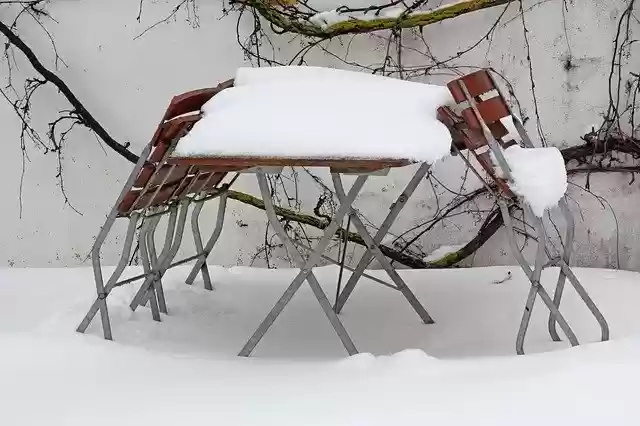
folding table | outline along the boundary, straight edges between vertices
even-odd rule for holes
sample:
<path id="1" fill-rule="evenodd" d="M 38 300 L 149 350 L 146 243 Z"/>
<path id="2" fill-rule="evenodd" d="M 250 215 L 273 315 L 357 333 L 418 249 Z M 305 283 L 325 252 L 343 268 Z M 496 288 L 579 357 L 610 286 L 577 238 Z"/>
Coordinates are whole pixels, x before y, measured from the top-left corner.
<path id="1" fill-rule="evenodd" d="M 99 234 L 92 249 L 92 261 L 98 296 L 77 329 L 80 333 L 85 331 L 97 313 L 101 313 L 103 333 L 106 339 L 113 339 L 106 301 L 113 288 L 143 280 L 130 305 L 131 310 L 149 303 L 154 321 L 161 321 L 161 314 L 168 311 L 161 280 L 168 269 L 196 260 L 185 282 L 191 284 L 199 272 L 203 275 L 205 288 L 212 289 L 206 261 L 223 229 L 227 190 L 233 180 L 224 182 L 230 172 L 255 173 L 264 201 L 268 219 L 301 270 L 239 354 L 248 356 L 302 284 L 306 280 L 349 354 L 357 353 L 355 346 L 331 305 L 313 273 L 333 237 L 340 234 L 339 226 L 345 216 L 350 215 L 358 232 L 366 243 L 370 259 L 376 257 L 394 283 L 386 285 L 399 291 L 408 301 L 424 323 L 434 322 L 429 314 L 379 249 L 380 242 L 430 168 L 426 163 L 420 166 L 406 188 L 393 205 L 380 230 L 372 237 L 359 219 L 352 204 L 370 175 L 386 174 L 389 169 L 406 166 L 415 162 L 406 159 L 364 158 L 337 159 L 319 158 L 253 158 L 244 156 L 216 158 L 198 157 L 179 157 L 174 154 L 177 144 L 202 117 L 200 107 L 216 94 L 234 84 L 231 79 L 213 88 L 193 91 L 174 97 L 166 111 L 150 143 L 146 146 Z M 307 247 L 310 256 L 306 259 L 296 247 L 304 247 L 290 239 L 277 217 L 268 185 L 266 174 L 280 171 L 284 166 L 322 167 L 330 170 L 339 200 L 340 206 L 315 247 Z M 105 283 L 102 272 L 100 250 L 118 218 L 129 221 L 120 259 L 114 271 Z M 205 202 L 216 198 L 220 200 L 216 225 L 206 244 L 203 242 L 198 220 Z M 141 224 L 138 238 L 144 273 L 120 281 L 130 256 L 138 224 Z M 197 253 L 178 261 L 174 260 L 182 241 L 187 217 L 190 206 L 194 206 L 191 216 L 191 226 Z M 158 255 L 155 246 L 155 233 L 160 219 L 168 215 L 168 224 L 163 247 Z M 357 175 L 355 182 L 347 192 L 343 189 L 342 174 Z M 364 275 L 364 268 L 357 275 Z"/>
<path id="2" fill-rule="evenodd" d="M 373 238 L 359 218 L 353 203 L 369 176 L 395 168 L 409 165 L 412 161 L 401 159 L 358 159 L 290 158 L 282 159 L 274 158 L 244 157 L 238 158 L 200 157 L 198 158 L 172 158 L 168 160 L 169 164 L 180 166 L 196 164 L 209 170 L 237 171 L 243 173 L 255 173 L 265 205 L 266 214 L 270 224 L 278 235 L 300 271 L 240 352 L 239 356 L 249 356 L 270 327 L 305 281 L 308 283 L 325 314 L 349 354 L 357 354 L 357 349 L 332 306 L 313 272 L 313 268 L 319 265 L 323 254 L 339 231 L 340 225 L 345 217 L 349 215 L 358 233 L 366 243 L 366 249 L 369 259 L 375 257 L 389 276 L 393 283 L 387 285 L 397 290 L 403 295 L 425 324 L 434 323 L 431 317 L 388 260 L 382 253 L 379 246 L 383 238 L 429 169 L 429 164 L 422 164 L 391 208 L 385 222 Z M 329 168 L 340 205 L 314 248 L 309 248 L 309 255 L 306 259 L 297 247 L 302 247 L 290 238 L 277 216 L 267 178 L 268 173 L 277 173 L 285 166 L 295 167 L 300 166 Z M 358 175 L 349 191 L 344 189 L 342 178 L 343 174 Z M 364 272 L 363 268 L 354 272 L 359 276 Z"/>

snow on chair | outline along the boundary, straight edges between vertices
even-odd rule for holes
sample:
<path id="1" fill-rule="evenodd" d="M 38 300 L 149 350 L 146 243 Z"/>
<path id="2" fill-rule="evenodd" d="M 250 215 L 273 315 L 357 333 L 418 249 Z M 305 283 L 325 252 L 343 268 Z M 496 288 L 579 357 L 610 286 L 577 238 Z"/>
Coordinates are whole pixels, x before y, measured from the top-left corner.
<path id="1" fill-rule="evenodd" d="M 174 97 L 167 109 L 151 141 L 144 149 L 98 235 L 91 252 L 97 294 L 97 298 L 76 330 L 83 333 L 100 310 L 104 337 L 111 340 L 112 334 L 106 299 L 114 288 L 140 280 L 144 280 L 130 305 L 132 310 L 149 302 L 154 320 L 161 321 L 160 313 L 168 313 L 161 279 L 168 269 L 195 260 L 195 264 L 186 281 L 191 284 L 199 272 L 202 273 L 205 288 L 211 290 L 212 286 L 206 263 L 206 259 L 218 238 L 222 229 L 229 183 L 222 183 L 228 173 L 220 169 L 212 170 L 204 166 L 166 164 L 177 143 L 201 117 L 200 107 L 214 95 L 230 85 L 227 81 L 215 88 L 193 91 Z M 117 218 L 129 219 L 128 226 L 120 259 L 114 271 L 105 284 L 102 271 L 100 255 L 101 249 Z M 203 243 L 198 219 L 204 203 L 212 198 L 220 198 L 216 225 L 206 245 Z M 196 203 L 190 219 L 197 253 L 179 261 L 173 262 L 182 241 L 188 210 L 191 203 Z M 140 221 L 139 246 L 144 273 L 119 281 L 131 254 L 137 226 Z M 155 232 L 159 222 L 165 215 L 169 215 L 163 249 L 157 254 L 155 244 Z"/>
<path id="2" fill-rule="evenodd" d="M 550 311 L 548 329 L 553 341 L 561 341 L 555 328 L 557 322 L 573 347 L 579 344 L 577 337 L 559 310 L 565 283 L 567 278 L 600 325 L 602 342 L 609 339 L 609 330 L 607 322 L 569 266 L 573 246 L 574 232 L 574 220 L 564 197 L 567 185 L 566 169 L 561 154 L 557 148 L 535 148 L 521 123 L 512 113 L 489 71 L 481 70 L 451 81 L 447 85 L 457 105 L 462 110 L 458 114 L 448 107 L 440 107 L 438 117 L 452 131 L 454 142 L 469 150 L 494 182 L 498 190 L 497 197 L 512 253 L 531 283 L 516 342 L 517 354 L 523 354 L 525 338 L 535 300 L 538 294 Z M 537 251 L 534 268 L 528 263 L 518 246 L 509 208 L 517 199 L 531 218 L 537 234 Z M 542 219 L 545 210 L 558 204 L 566 223 L 566 233 L 564 241 L 564 252 L 553 255 L 553 246 L 548 239 Z M 540 282 L 543 269 L 556 266 L 560 268 L 553 300 Z M 509 133 L 502 119 L 512 119 L 524 147 L 507 137 Z"/>

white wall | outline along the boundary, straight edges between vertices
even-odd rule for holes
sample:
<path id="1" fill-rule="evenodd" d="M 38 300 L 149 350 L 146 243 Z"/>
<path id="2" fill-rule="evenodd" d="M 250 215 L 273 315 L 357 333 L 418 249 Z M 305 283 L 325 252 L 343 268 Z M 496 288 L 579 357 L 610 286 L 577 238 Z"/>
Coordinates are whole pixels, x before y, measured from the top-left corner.
<path id="1" fill-rule="evenodd" d="M 247 64 L 236 42 L 234 15 L 221 19 L 220 1 L 200 1 L 200 27 L 194 28 L 184 20 L 184 14 L 135 40 L 135 36 L 169 11 L 175 2 L 146 2 L 142 23 L 136 22 L 139 2 L 128 0 L 102 0 L 54 1 L 50 9 L 57 22 L 47 24 L 68 67 L 61 65 L 58 73 L 116 139 L 131 142 L 133 151 L 138 153 L 150 138 L 170 98 L 176 93 L 209 86 L 233 76 L 236 67 Z M 18 197 L 22 166 L 19 136 L 20 123 L 8 104 L 0 103 L 4 166 L 1 172 L 5 190 L 5 203 L 0 222 L 0 263 L 18 267 L 66 266 L 87 265 L 86 257 L 94 239 L 132 166 L 108 150 L 106 154 L 93 135 L 78 129 L 68 141 L 64 158 L 65 189 L 78 214 L 65 205 L 55 178 L 57 162 L 53 154 L 44 155 L 28 141 L 29 154 L 22 192 L 23 212 L 20 218 Z M 596 124 L 608 103 L 607 81 L 614 34 L 622 1 L 576 0 L 567 13 L 567 32 L 575 69 L 568 72 L 562 66 L 568 51 L 562 17 L 562 2 L 544 2 L 526 13 L 542 125 L 548 141 L 560 147 L 576 144 L 589 125 Z M 577 264 L 596 267 L 617 265 L 616 244 L 620 247 L 620 267 L 640 271 L 639 180 L 629 186 L 629 175 L 592 176 L 592 192 L 607 199 L 617 215 L 618 233 L 613 215 L 592 195 L 572 187 L 570 191 L 578 221 Z M 532 114 L 532 99 L 521 24 L 515 6 L 508 16 L 515 19 L 498 29 L 488 49 L 487 44 L 458 63 L 468 65 L 492 65 L 507 76 L 527 113 Z M 231 200 L 226 226 L 212 261 L 225 265 L 248 264 L 264 236 L 264 213 Z M 425 38 L 438 58 L 450 55 L 481 38 L 499 14 L 502 8 L 476 13 L 424 29 Z M 370 181 L 357 204 L 374 223 L 382 220 L 389 205 L 412 174 L 412 167 Z M 442 244 L 462 243 L 473 235 L 474 224 L 469 217 L 436 229 L 423 243 L 427 251 Z M 394 230 L 401 231 L 431 215 L 435 206 L 431 189 L 424 183 Z M 49 87 L 35 97 L 33 116 L 45 132 L 47 122 L 68 105 Z M 51 69 L 54 65 L 51 44 L 41 29 L 25 18 L 18 31 Z M 512 264 L 500 233 L 472 260 L 476 264 Z M 375 40 L 364 37 L 356 39 L 349 50 L 352 57 L 368 63 L 381 60 Z M 436 175 L 449 185 L 459 184 L 463 165 L 457 157 L 436 166 Z M 110 241 L 103 251 L 106 264 L 117 262 L 119 245 Z M 319 52 L 308 57 L 310 64 L 345 66 Z M 249 176 L 240 179 L 237 189 L 258 194 L 253 179 Z M 315 202 L 315 188 L 302 176 L 306 204 Z M 15 52 L 21 65 L 13 80 L 32 73 L 29 65 Z M 280 37 L 283 58 L 298 45 Z M 424 45 L 407 38 L 404 42 L 424 51 Z M 205 210 L 207 218 L 214 218 L 214 203 Z M 188 252 L 192 244 L 187 234 L 184 251 Z M 526 126 L 535 135 L 535 119 Z M 9 12 L 0 10 L 0 16 L 5 22 Z M 331 44 L 337 54 L 343 49 L 336 43 Z M 406 61 L 419 61 L 407 54 Z"/>

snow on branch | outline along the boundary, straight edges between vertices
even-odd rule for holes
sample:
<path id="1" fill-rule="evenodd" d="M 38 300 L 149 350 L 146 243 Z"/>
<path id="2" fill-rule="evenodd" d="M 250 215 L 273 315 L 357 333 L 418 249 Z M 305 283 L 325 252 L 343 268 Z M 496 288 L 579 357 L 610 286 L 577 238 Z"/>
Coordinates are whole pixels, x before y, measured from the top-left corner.
<path id="1" fill-rule="evenodd" d="M 511 3 L 515 0 L 463 0 L 436 8 L 428 10 L 419 9 L 428 1 L 418 0 L 408 7 L 396 5 L 405 3 L 395 2 L 382 6 L 373 6 L 366 8 L 354 9 L 344 6 L 333 10 L 315 13 L 303 11 L 293 6 L 283 6 L 276 2 L 268 0 L 235 0 L 234 3 L 252 8 L 271 24 L 285 32 L 289 32 L 317 38 L 329 38 L 341 35 L 350 34 L 368 33 L 382 30 L 412 28 L 421 27 L 453 18 L 475 11 Z"/>

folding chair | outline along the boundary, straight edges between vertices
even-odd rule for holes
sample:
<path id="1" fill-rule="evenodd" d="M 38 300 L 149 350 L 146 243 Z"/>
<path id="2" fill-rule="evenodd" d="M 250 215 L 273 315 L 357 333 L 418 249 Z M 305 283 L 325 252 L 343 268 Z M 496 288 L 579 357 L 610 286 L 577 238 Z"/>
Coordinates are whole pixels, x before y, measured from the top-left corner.
<path id="1" fill-rule="evenodd" d="M 233 81 L 227 81 L 214 88 L 193 91 L 174 97 L 167 109 L 151 141 L 144 149 L 98 235 L 92 249 L 91 254 L 97 293 L 97 297 L 76 331 L 84 333 L 95 316 L 100 310 L 104 339 L 113 340 L 106 299 L 114 288 L 140 280 L 144 281 L 130 304 L 132 310 L 149 302 L 154 320 L 160 321 L 160 313 L 168 313 L 161 279 L 168 269 L 195 260 L 195 264 L 186 281 L 190 285 L 200 272 L 203 277 L 205 289 L 213 289 L 206 264 L 206 260 L 218 238 L 222 229 L 229 183 L 222 183 L 228 173 L 219 169 L 213 170 L 197 165 L 176 165 L 167 163 L 179 139 L 201 118 L 200 109 L 204 103 L 221 90 L 232 85 Z M 101 249 L 115 222 L 121 217 L 129 221 L 120 260 L 105 285 L 100 256 Z M 220 198 L 216 225 L 207 243 L 203 243 L 198 219 L 204 203 L 213 198 Z M 192 212 L 191 222 L 197 254 L 173 263 L 182 241 L 188 210 L 193 202 L 196 206 Z M 143 269 L 142 274 L 118 282 L 130 257 L 137 226 L 140 221 L 141 225 L 138 239 Z M 155 245 L 155 233 L 159 222 L 163 216 L 168 216 L 167 229 L 162 250 L 158 254 Z"/>
<path id="2" fill-rule="evenodd" d="M 522 124 L 512 113 L 497 85 L 488 70 L 480 70 L 447 83 L 456 104 L 461 108 L 459 115 L 447 106 L 439 109 L 439 119 L 451 129 L 454 138 L 473 154 L 477 161 L 495 183 L 497 188 L 496 196 L 506 228 L 508 240 L 512 253 L 529 280 L 531 285 L 517 337 L 516 348 L 518 354 L 524 354 L 524 342 L 535 300 L 538 294 L 549 310 L 548 329 L 553 341 L 560 341 L 556 328 L 557 322 L 572 346 L 579 345 L 577 337 L 559 310 L 565 283 L 567 278 L 597 321 L 601 329 L 601 340 L 606 341 L 609 337 L 609 328 L 607 322 L 569 266 L 572 252 L 575 223 L 564 197 L 558 203 L 567 227 L 563 243 L 565 252 L 553 254 L 555 250 L 548 239 L 542 219 L 533 214 L 530 206 L 524 198 L 516 196 L 510 189 L 510 185 L 514 183 L 508 163 L 503 154 L 503 150 L 517 142 L 507 139 L 508 132 L 501 120 L 505 118 L 511 118 L 524 146 L 529 149 L 534 147 Z M 533 222 L 537 237 L 537 251 L 534 267 L 529 264 L 518 247 L 509 207 L 518 201 Z M 560 267 L 553 300 L 540 283 L 542 270 L 554 266 Z M 493 154 L 503 177 L 497 176 L 490 153 Z"/>

